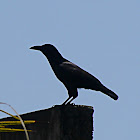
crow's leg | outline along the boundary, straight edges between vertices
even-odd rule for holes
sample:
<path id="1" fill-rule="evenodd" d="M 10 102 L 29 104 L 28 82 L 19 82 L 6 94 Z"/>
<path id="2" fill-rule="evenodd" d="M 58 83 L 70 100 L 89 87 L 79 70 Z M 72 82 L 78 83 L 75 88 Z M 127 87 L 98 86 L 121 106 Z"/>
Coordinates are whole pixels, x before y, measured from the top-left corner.
<path id="1" fill-rule="evenodd" d="M 66 105 L 66 102 L 70 99 L 72 98 L 73 99 L 72 97 L 68 97 L 62 105 Z"/>
<path id="2" fill-rule="evenodd" d="M 70 87 L 66 86 L 66 89 L 67 87 L 69 98 L 61 105 L 65 105 L 70 104 L 70 102 L 74 100 L 78 95 L 78 93 L 77 88 L 73 87 Z"/>
<path id="3" fill-rule="evenodd" d="M 66 103 L 69 104 L 79 95 L 75 96 Z"/>

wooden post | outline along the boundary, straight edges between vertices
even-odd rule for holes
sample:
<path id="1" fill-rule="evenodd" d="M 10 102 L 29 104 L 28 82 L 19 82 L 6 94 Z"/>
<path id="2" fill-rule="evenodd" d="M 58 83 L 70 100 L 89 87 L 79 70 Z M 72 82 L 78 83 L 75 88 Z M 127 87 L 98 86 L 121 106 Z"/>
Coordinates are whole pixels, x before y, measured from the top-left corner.
<path id="1" fill-rule="evenodd" d="M 29 133 L 30 140 L 92 140 L 93 136 L 92 137 L 93 127 L 93 116 L 92 118 L 93 112 L 93 108 L 88 106 L 70 105 L 63 106 L 59 105 L 58 105 L 51 108 L 37 111 L 21 115 L 22 119 L 25 120 L 35 120 L 36 122 L 37 123 L 30 124 L 26 124 L 27 129 L 33 130 L 30 132 Z M 0 133 L 0 140 L 26 140 L 24 132 L 12 132 L 6 133 L 8 132 L 2 132 L 4 133 Z M 14 120 L 13 118 L 9 117 L 7 118 L 1 119 L 0 121 L 7 121 Z M 14 128 L 22 128 L 22 126 L 14 126 Z"/>

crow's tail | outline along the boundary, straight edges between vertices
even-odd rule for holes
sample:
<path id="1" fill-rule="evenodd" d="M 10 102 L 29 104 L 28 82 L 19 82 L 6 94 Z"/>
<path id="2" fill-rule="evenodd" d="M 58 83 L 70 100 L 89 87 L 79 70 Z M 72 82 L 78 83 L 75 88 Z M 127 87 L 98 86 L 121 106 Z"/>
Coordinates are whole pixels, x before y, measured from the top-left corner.
<path id="1" fill-rule="evenodd" d="M 119 99 L 118 98 L 118 96 L 112 91 L 104 86 L 103 86 L 100 91 L 104 93 L 109 96 L 115 100 Z"/>

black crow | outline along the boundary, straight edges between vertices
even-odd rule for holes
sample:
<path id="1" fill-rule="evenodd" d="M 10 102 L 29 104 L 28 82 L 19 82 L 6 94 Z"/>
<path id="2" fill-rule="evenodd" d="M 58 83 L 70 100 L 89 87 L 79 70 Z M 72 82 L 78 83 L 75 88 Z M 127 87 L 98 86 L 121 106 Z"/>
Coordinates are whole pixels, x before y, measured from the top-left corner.
<path id="1" fill-rule="evenodd" d="M 63 103 L 63 105 L 68 104 L 78 96 L 78 92 L 77 89 L 80 88 L 90 89 L 93 90 L 100 91 L 105 94 L 116 100 L 118 99 L 118 96 L 112 91 L 106 87 L 95 77 L 89 73 L 79 67 L 73 63 L 64 58 L 53 45 L 49 44 L 45 44 L 41 46 L 34 46 L 29 49 L 39 50 L 46 56 L 56 76 L 65 86 L 68 91 L 68 95 L 69 95 L 68 99 Z"/>

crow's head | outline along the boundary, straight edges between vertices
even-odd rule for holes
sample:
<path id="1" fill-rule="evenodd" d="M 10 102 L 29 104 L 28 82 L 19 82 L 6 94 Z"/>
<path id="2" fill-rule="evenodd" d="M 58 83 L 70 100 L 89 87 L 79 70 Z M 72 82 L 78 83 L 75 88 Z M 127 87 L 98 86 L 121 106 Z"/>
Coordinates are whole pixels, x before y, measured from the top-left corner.
<path id="1" fill-rule="evenodd" d="M 58 58 L 62 57 L 60 53 L 58 51 L 53 45 L 49 44 L 45 44 L 41 46 L 34 46 L 29 49 L 37 50 L 41 51 L 47 58 L 56 58 L 60 57 Z"/>
<path id="2" fill-rule="evenodd" d="M 34 46 L 29 49 L 39 50 L 43 52 L 49 52 L 47 53 L 53 52 L 57 50 L 53 45 L 49 44 L 45 44 L 41 46 Z"/>

